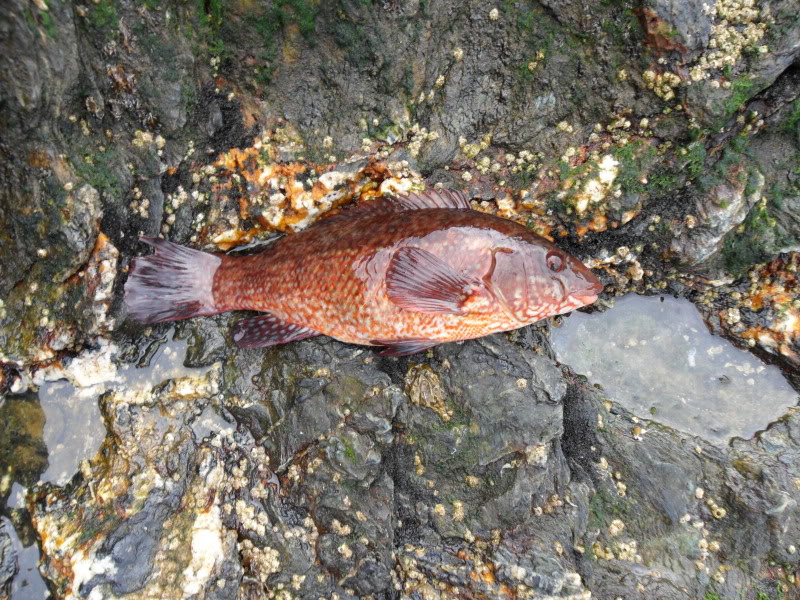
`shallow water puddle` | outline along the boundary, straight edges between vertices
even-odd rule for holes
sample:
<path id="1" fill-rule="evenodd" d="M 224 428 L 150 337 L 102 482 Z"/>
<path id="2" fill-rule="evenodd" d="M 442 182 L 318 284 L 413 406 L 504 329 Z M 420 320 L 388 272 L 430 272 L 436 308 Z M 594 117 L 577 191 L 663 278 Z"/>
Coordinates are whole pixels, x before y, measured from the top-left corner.
<path id="1" fill-rule="evenodd" d="M 111 389 L 118 388 L 130 391 L 146 391 L 166 380 L 190 376 L 199 377 L 209 368 L 190 369 L 183 366 L 188 342 L 184 340 L 169 340 L 156 350 L 147 367 L 138 367 L 128 364 L 115 368 L 110 359 L 112 351 L 78 358 L 68 368 L 69 380 L 62 379 L 42 384 L 39 393 L 40 403 L 46 418 L 43 438 L 48 451 L 49 468 L 41 475 L 40 480 L 64 485 L 79 468 L 81 461 L 90 458 L 96 453 L 106 434 L 98 404 L 100 395 Z"/>
<path id="2" fill-rule="evenodd" d="M 210 368 L 188 368 L 183 366 L 188 344 L 187 340 L 169 340 L 155 351 L 147 367 L 128 365 L 117 367 L 112 363 L 113 347 L 103 347 L 100 351 L 81 355 L 62 372 L 68 378 L 42 383 L 39 390 L 40 405 L 45 415 L 43 439 L 48 451 L 48 467 L 38 479 L 64 486 L 80 467 L 82 461 L 90 458 L 96 453 L 106 434 L 97 400 L 103 393 L 116 388 L 132 391 L 146 391 L 166 380 L 189 376 L 198 377 L 206 373 Z M 23 546 L 10 523 L 6 523 L 17 554 L 19 571 L 12 584 L 11 600 L 27 600 L 31 598 L 44 598 L 49 596 L 38 569 L 39 552 L 36 545 Z M 15 509 L 23 507 L 25 489 L 15 482 L 9 497 L 8 508 Z M 209 431 L 221 428 L 222 421 L 210 413 L 203 422 Z M 58 372 L 42 375 L 50 378 L 59 377 Z"/>
<path id="3" fill-rule="evenodd" d="M 552 329 L 553 344 L 558 360 L 602 386 L 609 397 L 640 417 L 656 421 L 710 441 L 725 442 L 734 437 L 749 438 L 786 413 L 788 408 L 797 405 L 799 397 L 776 367 L 765 364 L 749 353 L 710 333 L 694 305 L 686 299 L 629 295 L 618 300 L 613 308 L 604 313 L 587 314 L 574 312 L 557 328 Z"/>

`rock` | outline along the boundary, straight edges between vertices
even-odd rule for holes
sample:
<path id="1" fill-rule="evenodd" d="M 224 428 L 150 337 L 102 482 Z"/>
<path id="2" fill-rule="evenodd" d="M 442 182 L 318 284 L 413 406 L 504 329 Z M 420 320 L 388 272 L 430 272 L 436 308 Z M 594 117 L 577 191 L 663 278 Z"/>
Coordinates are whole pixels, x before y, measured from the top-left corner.
<path id="1" fill-rule="evenodd" d="M 0 411 L 8 417 L 0 432 L 0 453 L 9 459 L 0 497 L 24 486 L 26 509 L 15 509 L 15 523 L 42 544 L 42 571 L 55 595 L 226 598 L 289 594 L 303 598 L 517 596 L 565 598 L 739 597 L 744 589 L 770 593 L 797 569 L 796 426 L 793 414 L 752 439 L 719 449 L 654 422 L 639 442 L 630 437 L 631 416 L 553 359 L 544 324 L 395 360 L 323 337 L 268 349 L 242 350 L 227 335 L 238 314 L 192 319 L 178 328 L 190 345 L 185 364 L 208 372 L 162 376 L 85 397 L 102 408 L 105 442 L 64 487 L 37 482 L 47 463 L 34 387 L 47 375 L 64 374 L 114 337 L 115 361 L 146 364 L 168 326 L 144 326 L 127 321 L 122 292 L 131 259 L 144 252 L 139 235 L 159 235 L 198 249 L 248 253 L 353 202 L 438 184 L 467 192 L 477 209 L 517 221 L 589 261 L 608 286 L 596 310 L 616 294 L 674 291 L 699 303 L 716 330 L 775 360 L 798 382 L 792 256 L 775 257 L 798 246 L 797 198 L 798 96 L 796 5 L 787 0 L 770 3 L 649 0 L 645 3 L 511 2 L 482 6 L 448 0 L 367 2 L 165 3 L 102 0 L 77 6 L 12 0 L 0 20 L 3 127 L 0 206 Z"/>
<path id="2" fill-rule="evenodd" d="M 784 367 L 786 375 L 796 389 L 800 384 L 798 369 L 800 365 L 800 332 L 798 328 L 798 302 L 787 291 L 795 288 L 797 280 L 797 271 L 800 266 L 800 254 L 794 252 L 780 255 L 772 261 L 749 272 L 747 277 L 719 289 L 713 301 L 704 307 L 704 319 L 714 333 L 727 336 L 741 346 L 755 350 L 770 362 L 776 362 Z"/>
<path id="3" fill-rule="evenodd" d="M 705 593 L 709 583 L 725 594 L 756 585 L 758 571 L 755 557 L 774 552 L 784 555 L 789 545 L 783 534 L 773 535 L 770 531 L 793 532 L 800 526 L 791 498 L 796 469 L 792 461 L 776 460 L 770 440 L 774 440 L 776 450 L 785 447 L 786 434 L 796 426 L 794 415 L 751 440 L 738 440 L 729 448 L 714 447 L 700 440 L 652 423 L 643 423 L 646 432 L 638 442 L 627 435 L 633 419 L 626 411 L 589 388 L 571 387 L 568 393 L 565 439 L 570 439 L 570 428 L 597 422 L 597 414 L 602 414 L 604 426 L 582 443 L 570 442 L 565 450 L 572 464 L 583 465 L 596 490 L 590 505 L 591 517 L 586 534 L 590 538 L 595 560 L 582 560 L 582 571 L 591 589 L 594 584 L 617 595 L 634 598 L 653 593 L 678 598 Z M 752 516 L 745 525 L 738 518 L 744 513 Z M 627 468 L 634 461 L 638 465 L 634 471 Z M 747 569 L 738 566 L 749 562 Z M 641 583 L 645 590 L 635 589 Z"/>
<path id="4" fill-rule="evenodd" d="M 731 165 L 724 181 L 715 185 L 705 195 L 698 198 L 692 213 L 697 218 L 697 225 L 690 230 L 686 229 L 683 234 L 673 239 L 671 249 L 681 260 L 693 266 L 704 262 L 721 249 L 725 236 L 743 221 L 753 206 L 760 200 L 765 181 L 763 175 L 758 171 L 747 172 L 743 163 Z"/>
<path id="5" fill-rule="evenodd" d="M 710 39 L 712 27 L 712 19 L 705 3 L 700 1 L 684 2 L 676 2 L 672 0 L 654 0 L 646 3 L 646 8 L 641 9 L 640 20 L 643 24 L 649 44 L 659 50 L 668 51 L 674 50 L 679 51 L 684 59 L 697 57 L 706 47 Z"/>
<path id="6" fill-rule="evenodd" d="M 18 395 L 0 402 L 0 463 L 4 465 L 4 470 L 8 477 L 0 485 L 0 506 L 5 507 L 13 483 L 18 482 L 25 486 L 34 485 L 41 474 L 46 470 L 48 463 L 48 451 L 42 439 L 45 422 L 45 415 L 35 394 L 29 393 Z"/>
<path id="7" fill-rule="evenodd" d="M 9 526 L 7 520 L 3 519 L 0 522 L 0 598 L 10 598 L 12 580 L 18 571 L 16 551 L 13 546 L 10 534 L 8 530 Z"/>

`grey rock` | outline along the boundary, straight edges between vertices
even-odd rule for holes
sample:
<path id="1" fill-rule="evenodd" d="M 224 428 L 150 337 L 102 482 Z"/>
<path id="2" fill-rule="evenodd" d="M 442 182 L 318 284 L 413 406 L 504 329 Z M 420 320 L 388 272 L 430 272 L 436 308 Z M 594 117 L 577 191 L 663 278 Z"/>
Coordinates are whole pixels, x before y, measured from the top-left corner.
<path id="1" fill-rule="evenodd" d="M 470 412 L 484 442 L 477 451 L 477 465 L 485 466 L 515 451 L 523 450 L 532 445 L 545 443 L 559 436 L 561 430 L 559 405 L 566 391 L 560 372 L 547 358 L 513 345 L 501 336 L 491 336 L 474 344 L 442 346 L 439 356 L 453 363 L 444 378 L 462 410 Z"/>
<path id="2" fill-rule="evenodd" d="M 696 199 L 694 211 L 698 221 L 697 230 L 688 230 L 673 239 L 671 250 L 690 266 L 704 262 L 721 249 L 725 236 L 743 221 L 752 207 L 759 201 L 765 182 L 764 176 L 757 170 L 747 173 L 740 165 L 732 167 L 727 181 L 715 185 L 707 194 Z"/>
<path id="3" fill-rule="evenodd" d="M 11 537 L 8 530 L 10 523 L 5 519 L 0 519 L 0 595 L 7 597 L 10 595 L 12 581 L 18 570 L 17 561 L 17 554 L 12 544 Z"/>
<path id="4" fill-rule="evenodd" d="M 682 46 L 681 51 L 685 58 L 695 58 L 707 45 L 711 35 L 712 21 L 706 10 L 706 4 L 700 0 L 685 2 L 670 0 L 654 0 L 645 3 L 646 7 L 652 11 L 655 15 L 643 15 L 644 19 L 656 19 L 661 22 L 656 22 L 647 30 L 660 33 L 664 40 L 677 47 Z"/>
<path id="5" fill-rule="evenodd" d="M 576 387 L 570 389 L 568 421 L 597 419 L 594 410 L 603 414 L 604 428 L 583 444 L 572 445 L 568 451 L 571 459 L 591 467 L 589 472 L 597 491 L 592 501 L 593 521 L 586 532 L 598 535 L 595 547 L 611 549 L 613 557 L 602 557 L 591 569 L 602 589 L 617 593 L 643 583 L 647 592 L 678 598 L 680 593 L 700 594 L 715 582 L 696 575 L 695 562 L 700 561 L 713 577 L 722 572 L 728 586 L 717 588 L 730 591 L 755 584 L 761 557 L 789 546 L 781 533 L 776 540 L 771 532 L 792 532 L 798 527 L 798 517 L 789 495 L 783 495 L 795 470 L 794 465 L 777 465 L 775 456 L 765 445 L 764 438 L 772 438 L 783 448 L 786 433 L 796 426 L 794 415 L 752 440 L 738 440 L 729 449 L 715 448 L 700 440 L 652 423 L 644 423 L 646 433 L 638 443 L 625 434 L 633 420 L 617 404 L 609 411 L 601 405 L 597 393 Z M 630 559 L 619 560 L 620 542 L 629 543 L 626 535 L 637 541 L 636 552 L 642 556 L 645 568 Z M 699 546 L 702 538 L 707 546 L 714 540 L 721 549 L 718 554 L 706 552 Z M 611 533 L 610 525 L 615 517 L 625 524 L 623 534 Z M 727 564 L 750 560 L 747 569 L 728 569 Z M 637 464 L 644 457 L 641 469 L 627 470 L 635 454 Z M 745 524 L 738 518 L 745 513 L 750 516 Z M 620 494 L 619 481 L 625 484 L 624 495 Z M 678 450 L 688 445 L 689 453 Z M 660 573 L 653 580 L 653 568 Z M 582 405 L 590 396 L 596 399 Z M 586 408 L 590 413 L 578 416 Z"/>
<path id="6" fill-rule="evenodd" d="M 38 363 L 63 360 L 113 329 L 121 361 L 143 359 L 146 344 L 165 330 L 126 323 L 121 293 L 129 259 L 140 253 L 139 232 L 208 248 L 215 233 L 233 228 L 262 239 L 260 173 L 267 163 L 303 167 L 305 184 L 324 173 L 341 172 L 337 203 L 357 192 L 369 197 L 388 175 L 359 151 L 363 138 L 385 142 L 380 160 L 420 171 L 426 182 L 464 188 L 490 212 L 527 189 L 534 205 L 529 221 L 580 255 L 600 259 L 608 292 L 677 290 L 685 295 L 707 291 L 696 273 L 731 278 L 731 256 L 749 244 L 758 250 L 739 260 L 743 269 L 798 245 L 796 164 L 797 26 L 794 1 L 770 3 L 775 22 L 762 40 L 729 70 L 715 69 L 710 80 L 675 87 L 676 99 L 664 100 L 642 77 L 645 70 L 676 72 L 684 82 L 708 43 L 713 20 L 698 1 L 647 0 L 643 5 L 544 1 L 470 5 L 452 0 L 324 3 L 317 2 L 145 4 L 123 0 L 75 6 L 12 1 L 0 17 L 2 133 L 0 183 L 0 394 L 30 378 Z M 209 372 L 108 393 L 101 399 L 107 439 L 68 486 L 39 485 L 30 491 L 36 535 L 67 542 L 43 547 L 42 569 L 55 594 L 258 599 L 279 590 L 300 597 L 444 598 L 453 585 L 462 597 L 480 597 L 623 598 L 739 597 L 742 590 L 768 590 L 767 560 L 779 561 L 784 572 L 797 568 L 797 421 L 794 413 L 757 436 L 721 449 L 652 422 L 640 442 L 631 438 L 631 416 L 554 361 L 542 326 L 438 348 L 400 360 L 379 357 L 374 350 L 318 338 L 269 349 L 243 350 L 232 345 L 227 332 L 238 314 L 190 320 L 180 331 L 192 341 L 186 364 Z M 0 405 L 9 419 L 0 448 L 13 461 L 12 480 L 32 487 L 45 463 L 36 435 L 42 417 L 16 397 Z M 620 161 L 613 188 L 590 215 L 576 215 L 568 196 L 605 153 Z M 504 154 L 538 153 L 529 170 L 512 172 Z M 634 8 L 653 11 L 655 30 L 643 29 Z M 613 257 L 626 246 L 645 275 Z M 502 166 L 497 176 L 477 170 L 482 157 Z M 70 573 L 60 568 L 78 557 L 92 569 Z M 480 156 L 465 152 L 462 139 L 485 146 Z M 703 551 L 702 540 L 720 542 L 720 552 Z M 97 253 L 104 240 L 122 256 Z M 411 143 L 422 127 L 438 135 Z M 171 204 L 181 187 L 186 194 L 180 207 Z M 101 263 L 109 281 L 98 289 Z"/>

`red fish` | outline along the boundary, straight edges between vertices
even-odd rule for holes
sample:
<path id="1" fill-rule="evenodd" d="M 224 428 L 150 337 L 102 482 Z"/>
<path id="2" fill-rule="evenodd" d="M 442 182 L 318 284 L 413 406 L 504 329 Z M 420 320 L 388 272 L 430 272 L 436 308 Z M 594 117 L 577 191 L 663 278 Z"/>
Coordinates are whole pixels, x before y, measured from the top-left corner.
<path id="1" fill-rule="evenodd" d="M 261 311 L 268 314 L 238 321 L 233 327 L 233 340 L 241 347 L 263 347 L 325 334 L 344 342 L 385 347 L 382 354 L 399 356 L 419 352 L 440 343 L 481 337 L 495 332 L 511 330 L 594 302 L 603 286 L 585 265 L 547 240 L 511 221 L 471 210 L 467 198 L 459 192 L 443 190 L 368 201 L 318 223 L 304 231 L 281 238 L 257 255 L 235 257 L 205 253 L 156 238 L 141 238 L 155 248 L 155 254 L 136 259 L 125 287 L 125 300 L 133 318 L 146 324 L 237 310 Z"/>

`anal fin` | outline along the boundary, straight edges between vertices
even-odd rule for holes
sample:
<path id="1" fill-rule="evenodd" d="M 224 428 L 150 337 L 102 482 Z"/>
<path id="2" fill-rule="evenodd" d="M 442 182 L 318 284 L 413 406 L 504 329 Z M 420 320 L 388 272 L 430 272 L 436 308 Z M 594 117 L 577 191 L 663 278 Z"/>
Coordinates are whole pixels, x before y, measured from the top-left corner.
<path id="1" fill-rule="evenodd" d="M 289 323 L 269 314 L 240 320 L 233 325 L 232 332 L 233 341 L 240 347 L 249 348 L 266 347 L 286 343 L 320 335 L 318 332 L 305 327 Z"/>
<path id="2" fill-rule="evenodd" d="M 382 356 L 404 356 L 414 354 L 428 349 L 442 342 L 439 341 L 423 338 L 404 338 L 406 339 L 384 340 L 371 340 L 371 344 L 385 346 L 385 349 L 379 353 Z"/>

